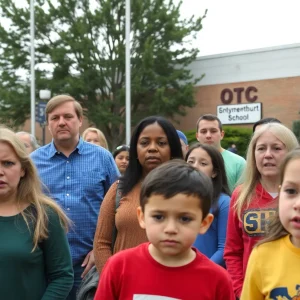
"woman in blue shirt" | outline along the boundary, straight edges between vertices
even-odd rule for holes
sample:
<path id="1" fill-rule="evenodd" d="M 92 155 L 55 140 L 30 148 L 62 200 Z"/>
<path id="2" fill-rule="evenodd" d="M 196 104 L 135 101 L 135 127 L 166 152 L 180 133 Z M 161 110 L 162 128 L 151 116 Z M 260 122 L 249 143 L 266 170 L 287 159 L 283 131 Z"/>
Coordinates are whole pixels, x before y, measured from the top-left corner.
<path id="1" fill-rule="evenodd" d="M 208 257 L 213 261 L 218 264 L 225 267 L 225 263 L 223 258 L 226 236 L 227 225 L 230 197 L 230 192 L 228 186 L 224 163 L 222 156 L 218 150 L 211 146 L 197 143 L 190 148 L 186 156 L 186 161 L 193 166 L 204 173 L 212 179 L 214 190 L 214 194 L 211 211 L 214 216 L 214 220 L 209 229 L 204 235 L 198 235 L 194 245 L 199 251 Z"/>

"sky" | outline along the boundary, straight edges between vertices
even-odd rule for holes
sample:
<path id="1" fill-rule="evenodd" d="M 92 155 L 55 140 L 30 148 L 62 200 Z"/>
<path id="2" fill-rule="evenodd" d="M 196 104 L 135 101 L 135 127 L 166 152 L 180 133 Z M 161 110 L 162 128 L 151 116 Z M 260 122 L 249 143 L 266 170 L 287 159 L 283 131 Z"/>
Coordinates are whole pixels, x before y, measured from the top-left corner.
<path id="1" fill-rule="evenodd" d="M 300 36 L 299 32 L 300 26 L 300 19 L 299 15 L 300 7 L 300 0 L 234 0 L 182 0 L 182 16 L 188 17 L 194 14 L 196 16 L 202 16 L 205 10 L 208 9 L 207 16 L 203 21 L 203 28 L 199 34 L 195 44 L 200 50 L 200 56 L 261 48 L 300 43 Z"/>
<path id="2" fill-rule="evenodd" d="M 200 0 L 182 0 L 181 12 L 183 17 L 198 16 L 202 16 L 207 8 L 207 16 L 203 21 L 203 27 L 193 45 L 200 49 L 200 56 L 225 53 L 245 50 L 300 43 L 300 36 L 299 32 L 300 26 L 300 19 L 299 15 L 300 7 L 300 0 Z M 26 5 L 27 0 L 15 0 L 18 6 Z M 176 4 L 181 0 L 173 0 Z"/>

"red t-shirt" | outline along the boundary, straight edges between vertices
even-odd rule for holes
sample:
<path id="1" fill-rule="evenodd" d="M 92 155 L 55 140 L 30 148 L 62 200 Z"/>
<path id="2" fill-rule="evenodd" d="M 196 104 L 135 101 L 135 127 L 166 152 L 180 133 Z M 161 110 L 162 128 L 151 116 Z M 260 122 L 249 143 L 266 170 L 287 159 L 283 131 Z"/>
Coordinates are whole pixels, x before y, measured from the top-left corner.
<path id="1" fill-rule="evenodd" d="M 255 196 L 251 201 L 250 205 L 242 211 L 241 217 L 242 221 L 240 221 L 234 207 L 240 190 L 242 186 L 237 187 L 234 191 L 231 198 L 228 220 L 227 227 L 227 234 L 224 252 L 224 257 L 227 269 L 231 277 L 233 283 L 234 291 L 237 297 L 240 297 L 248 260 L 252 250 L 256 243 L 265 235 L 266 223 L 271 216 L 275 215 L 277 206 L 277 199 L 273 199 L 271 195 L 266 191 L 263 188 L 261 184 L 257 184 L 255 191 Z"/>
<path id="2" fill-rule="evenodd" d="M 231 300 L 235 299 L 231 281 L 226 271 L 221 267 L 211 261 L 197 250 L 193 249 L 196 253 L 196 258 L 190 263 L 184 266 L 178 267 L 166 267 L 155 261 L 151 256 L 148 250 L 149 243 L 144 243 L 136 247 L 122 251 L 113 256 L 109 259 L 102 272 L 98 288 L 96 293 L 95 300 L 115 300 L 119 299 L 124 300 L 153 300 L 157 299 L 172 300 L 193 300 L 197 299 L 206 300 Z"/>

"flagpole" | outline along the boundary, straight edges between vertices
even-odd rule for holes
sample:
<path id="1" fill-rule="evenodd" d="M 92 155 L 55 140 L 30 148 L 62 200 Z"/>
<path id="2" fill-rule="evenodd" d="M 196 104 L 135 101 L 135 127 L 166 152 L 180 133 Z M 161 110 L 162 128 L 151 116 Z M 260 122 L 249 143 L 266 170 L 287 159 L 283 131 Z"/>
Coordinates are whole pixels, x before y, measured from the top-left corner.
<path id="1" fill-rule="evenodd" d="M 30 0 L 30 32 L 31 52 L 31 108 L 30 112 L 31 116 L 31 134 L 35 136 L 35 30 L 34 25 L 35 27 L 34 14 L 34 0 Z"/>
<path id="2" fill-rule="evenodd" d="M 126 86 L 126 144 L 128 145 L 130 144 L 131 132 L 131 69 L 130 48 L 130 38 L 131 18 L 131 13 L 130 0 L 126 0 L 126 4 L 125 8 L 126 14 L 125 34 L 126 44 L 126 64 L 125 62 Z"/>

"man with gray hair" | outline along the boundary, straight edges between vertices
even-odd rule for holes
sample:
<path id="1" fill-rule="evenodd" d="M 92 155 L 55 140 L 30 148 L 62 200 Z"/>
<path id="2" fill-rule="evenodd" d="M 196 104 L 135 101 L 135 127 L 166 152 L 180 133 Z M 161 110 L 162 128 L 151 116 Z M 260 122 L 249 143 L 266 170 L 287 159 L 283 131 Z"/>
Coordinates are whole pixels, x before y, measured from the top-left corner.
<path id="1" fill-rule="evenodd" d="M 34 151 L 38 148 L 39 148 L 39 146 L 36 139 L 33 135 L 29 133 L 24 131 L 21 131 L 16 133 L 16 135 L 21 139 L 25 146 L 27 153 L 29 154 Z"/>

